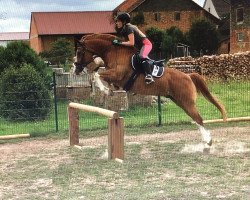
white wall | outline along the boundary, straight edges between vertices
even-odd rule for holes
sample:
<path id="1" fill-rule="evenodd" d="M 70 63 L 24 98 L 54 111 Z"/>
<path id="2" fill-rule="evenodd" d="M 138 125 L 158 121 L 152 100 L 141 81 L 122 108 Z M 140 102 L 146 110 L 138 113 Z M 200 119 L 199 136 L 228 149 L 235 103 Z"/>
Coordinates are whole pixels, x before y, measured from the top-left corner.
<path id="1" fill-rule="evenodd" d="M 206 1 L 203 8 L 209 12 L 216 17 L 220 19 L 220 18 L 217 13 L 213 4 L 211 0 L 206 0 Z"/>
<path id="2" fill-rule="evenodd" d="M 9 41 L 0 41 L 0 46 L 6 47 L 8 42 Z"/>

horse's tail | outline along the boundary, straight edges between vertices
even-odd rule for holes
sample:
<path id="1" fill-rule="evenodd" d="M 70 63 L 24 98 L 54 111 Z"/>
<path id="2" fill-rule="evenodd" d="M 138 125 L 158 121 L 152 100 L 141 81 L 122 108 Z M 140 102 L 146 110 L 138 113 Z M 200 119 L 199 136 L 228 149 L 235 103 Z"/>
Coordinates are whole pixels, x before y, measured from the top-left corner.
<path id="1" fill-rule="evenodd" d="M 204 97 L 218 108 L 222 115 L 223 119 L 223 121 L 226 121 L 227 118 L 225 109 L 223 105 L 210 93 L 206 82 L 204 78 L 200 75 L 196 73 L 192 73 L 189 75 L 192 80 L 192 81 L 194 84 L 198 93 L 200 92 Z"/>

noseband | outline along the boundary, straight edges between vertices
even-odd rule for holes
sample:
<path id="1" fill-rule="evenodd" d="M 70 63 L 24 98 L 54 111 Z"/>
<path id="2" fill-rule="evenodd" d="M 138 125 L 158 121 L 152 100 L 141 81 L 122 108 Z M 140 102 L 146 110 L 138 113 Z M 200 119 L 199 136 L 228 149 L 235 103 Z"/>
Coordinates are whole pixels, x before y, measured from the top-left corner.
<path id="1" fill-rule="evenodd" d="M 88 65 L 93 62 L 96 57 L 98 57 L 95 52 L 95 51 L 85 46 L 84 44 L 80 43 L 79 43 L 83 49 L 82 55 L 84 55 L 86 51 L 87 52 L 92 53 L 93 55 L 91 60 L 87 62 L 82 62 L 80 63 L 74 62 L 74 64 L 76 67 L 81 69 L 82 70 Z"/>

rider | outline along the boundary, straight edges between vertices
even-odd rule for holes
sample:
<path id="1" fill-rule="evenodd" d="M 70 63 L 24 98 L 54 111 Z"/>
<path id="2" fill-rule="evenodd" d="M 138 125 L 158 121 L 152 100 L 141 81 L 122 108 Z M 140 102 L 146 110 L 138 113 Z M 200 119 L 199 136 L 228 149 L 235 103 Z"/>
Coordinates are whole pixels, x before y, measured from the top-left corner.
<path id="1" fill-rule="evenodd" d="M 152 48 L 152 44 L 145 34 L 140 31 L 137 26 L 133 25 L 130 23 L 131 19 L 129 14 L 125 12 L 121 12 L 123 13 L 118 14 L 116 18 L 116 29 L 117 33 L 124 37 L 127 41 L 122 42 L 118 40 L 114 40 L 113 43 L 115 45 L 134 46 L 138 49 L 140 49 L 139 57 L 140 57 L 145 74 L 145 80 L 146 84 L 150 84 L 150 83 L 154 82 L 154 80 L 151 74 L 152 70 L 149 62 L 148 61 L 148 55 L 150 52 Z"/>

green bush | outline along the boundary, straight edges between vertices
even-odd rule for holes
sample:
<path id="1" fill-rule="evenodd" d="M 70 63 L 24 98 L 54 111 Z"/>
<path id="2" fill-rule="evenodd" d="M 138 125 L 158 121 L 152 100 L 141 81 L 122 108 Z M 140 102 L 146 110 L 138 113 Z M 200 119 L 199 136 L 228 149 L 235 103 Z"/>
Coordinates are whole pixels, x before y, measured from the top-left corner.
<path id="1" fill-rule="evenodd" d="M 74 56 L 74 47 L 71 41 L 70 41 L 65 38 L 59 38 L 54 42 L 52 43 L 52 47 L 49 51 L 45 51 L 41 53 L 40 54 L 41 57 L 46 60 L 52 63 L 52 64 L 60 66 L 66 64 L 67 62 L 72 60 Z"/>
<path id="2" fill-rule="evenodd" d="M 187 39 L 190 45 L 192 50 L 198 52 L 202 52 L 205 54 L 215 54 L 217 50 L 219 41 L 219 34 L 214 24 L 211 23 L 211 22 L 204 19 L 197 19 L 197 20 L 193 22 L 189 31 L 187 34 Z"/>
<path id="3" fill-rule="evenodd" d="M 51 98 L 49 90 L 46 87 L 44 81 L 36 70 L 30 65 L 25 64 L 17 69 L 15 68 L 8 68 L 1 74 L 0 87 L 0 115 L 5 118 L 11 120 L 24 120 L 22 121 L 30 120 L 45 119 L 48 115 L 50 111 L 51 105 Z"/>
<path id="4" fill-rule="evenodd" d="M 153 50 L 151 51 L 155 51 L 153 52 L 157 53 L 161 52 L 162 42 L 164 36 L 164 32 L 161 30 L 157 28 L 152 27 L 148 29 L 147 28 L 146 33 L 147 37 L 149 38 L 153 45 Z"/>
<path id="5" fill-rule="evenodd" d="M 167 29 L 163 37 L 162 45 L 162 49 L 165 53 L 169 58 L 173 56 L 176 56 L 176 48 L 178 43 L 186 43 L 185 38 L 184 40 L 184 36 L 183 32 L 177 27 L 173 26 L 171 28 Z"/>
<path id="6" fill-rule="evenodd" d="M 27 43 L 20 41 L 14 41 L 16 42 L 12 42 L 8 43 L 6 48 L 0 50 L 0 73 L 4 71 L 4 69 L 8 68 L 9 67 L 19 68 L 21 66 L 25 64 L 29 64 L 33 66 L 37 72 L 41 75 L 45 75 L 46 74 L 45 70 L 47 66 L 46 65 L 43 61 L 36 53 L 33 49 L 31 49 Z"/>

